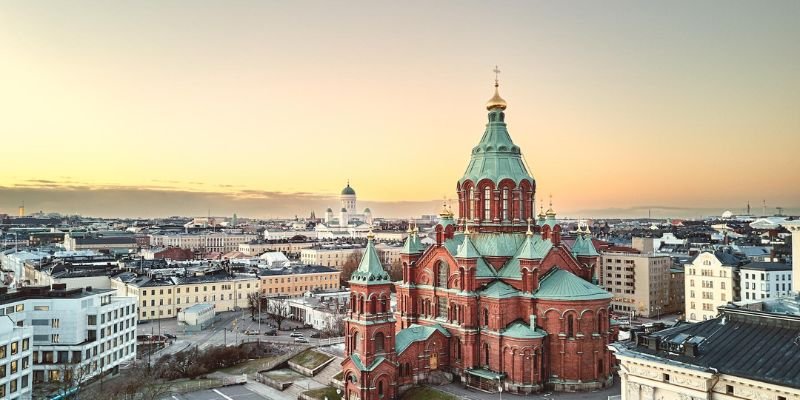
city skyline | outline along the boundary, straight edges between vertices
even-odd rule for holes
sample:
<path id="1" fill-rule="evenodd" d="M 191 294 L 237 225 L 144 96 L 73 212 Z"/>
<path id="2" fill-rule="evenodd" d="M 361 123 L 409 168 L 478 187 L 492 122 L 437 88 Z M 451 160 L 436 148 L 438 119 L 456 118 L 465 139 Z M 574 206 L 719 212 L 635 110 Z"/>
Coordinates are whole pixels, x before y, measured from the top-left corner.
<path id="1" fill-rule="evenodd" d="M 461 3 L 454 18 L 452 7 L 437 4 L 421 6 L 365 3 L 344 9 L 320 2 L 313 5 L 242 3 L 189 8 L 178 3 L 155 5 L 128 3 L 86 5 L 9 3 L 0 15 L 0 49 L 8 58 L 0 67 L 9 85 L 0 95 L 0 105 L 7 113 L 0 123 L 6 143 L 5 166 L 0 172 L 0 213 L 14 214 L 23 201 L 29 209 L 107 216 L 144 216 L 230 214 L 258 217 L 318 214 L 331 205 L 348 178 L 359 193 L 359 201 L 380 216 L 399 217 L 436 213 L 443 197 L 452 198 L 473 146 L 480 140 L 486 116 L 483 104 L 491 96 L 494 64 L 501 65 L 500 92 L 508 102 L 507 119 L 511 136 L 526 156 L 541 199 L 552 193 L 558 214 L 574 217 L 639 216 L 694 217 L 744 209 L 748 200 L 757 212 L 765 199 L 770 214 L 780 205 L 789 213 L 799 213 L 800 159 L 794 156 L 800 145 L 800 119 L 793 107 L 800 99 L 800 53 L 796 51 L 800 5 L 794 2 L 727 2 L 652 4 L 625 2 L 594 4 L 506 3 L 501 9 L 485 3 Z"/>

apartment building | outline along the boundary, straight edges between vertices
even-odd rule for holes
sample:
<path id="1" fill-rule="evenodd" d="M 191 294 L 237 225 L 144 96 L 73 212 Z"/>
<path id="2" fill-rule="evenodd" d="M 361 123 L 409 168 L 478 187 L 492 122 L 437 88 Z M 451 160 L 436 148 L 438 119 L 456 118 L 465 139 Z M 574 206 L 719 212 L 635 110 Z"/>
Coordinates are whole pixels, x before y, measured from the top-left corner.
<path id="1" fill-rule="evenodd" d="M 252 242 L 248 243 L 239 244 L 238 251 L 249 256 L 257 256 L 266 252 L 281 252 L 287 255 L 294 254 L 299 254 L 304 249 L 310 248 L 316 244 L 314 242 L 282 243 L 256 242 Z"/>
<path id="2" fill-rule="evenodd" d="M 0 316 L 0 399 L 31 399 L 32 383 L 32 362 L 31 358 L 32 348 L 31 344 L 33 332 L 32 327 L 16 326 L 15 322 L 8 316 Z"/>
<path id="3" fill-rule="evenodd" d="M 341 271 L 330 267 L 315 265 L 296 265 L 290 267 L 278 269 L 266 269 L 259 272 L 260 288 L 262 296 L 272 297 L 273 296 L 282 296 L 297 297 L 302 295 L 307 292 L 317 290 L 329 290 L 339 288 L 339 282 Z"/>
<path id="4" fill-rule="evenodd" d="M 99 375 L 117 372 L 121 364 L 135 360 L 136 354 L 136 329 L 137 323 L 135 298 L 116 295 L 116 290 L 85 288 L 67 290 L 64 284 L 51 286 L 27 287 L 11 292 L 0 291 L 0 314 L 10 319 L 14 325 L 31 328 L 31 359 L 33 384 L 66 379 L 79 379 L 74 375 L 80 371 L 81 380 L 87 380 Z M 25 341 L 20 341 L 20 351 L 26 347 Z M 14 348 L 9 348 L 9 355 L 14 353 Z"/>
<path id="5" fill-rule="evenodd" d="M 611 306 L 614 311 L 620 313 L 633 313 L 640 316 L 651 318 L 669 312 L 672 308 L 670 302 L 670 288 L 672 259 L 668 256 L 649 253 L 620 252 L 606 251 L 601 254 L 601 270 L 599 275 L 600 285 L 612 294 Z"/>
<path id="6" fill-rule="evenodd" d="M 739 273 L 741 284 L 741 290 L 740 299 L 744 301 L 751 300 L 760 300 L 774 298 L 789 295 L 792 290 L 792 266 L 788 264 L 775 262 L 752 262 L 740 267 Z"/>
<path id="7" fill-rule="evenodd" d="M 258 238 L 255 234 L 242 233 L 210 232 L 211 233 L 187 234 L 189 233 L 169 234 L 158 234 L 150 235 L 150 246 L 157 247 L 174 247 L 207 253 L 212 252 L 218 252 L 223 253 L 238 250 L 240 244 L 248 243 Z"/>
<path id="8" fill-rule="evenodd" d="M 715 318 L 718 313 L 717 308 L 730 302 L 739 301 L 739 268 L 749 261 L 735 255 L 728 249 L 721 249 L 713 252 L 709 251 L 702 252 L 689 263 L 685 265 L 685 297 L 686 321 L 691 322 L 697 322 Z"/>
<path id="9" fill-rule="evenodd" d="M 360 261 L 365 249 L 362 247 L 346 246 L 342 247 L 338 246 L 320 246 L 318 247 L 303 249 L 300 253 L 300 259 L 301 263 L 311 265 L 318 265 L 341 269 L 345 262 L 355 253 Z"/>
<path id="10" fill-rule="evenodd" d="M 174 318 L 184 309 L 197 304 L 213 304 L 216 312 L 231 311 L 237 309 L 250 307 L 247 298 L 249 293 L 258 292 L 260 285 L 258 277 L 253 274 L 233 274 L 221 273 L 191 276 L 174 276 L 164 277 L 152 275 L 137 275 L 129 273 L 119 275 L 111 280 L 113 288 L 117 289 L 121 294 L 134 297 L 139 307 L 139 320 L 154 320 L 164 318 Z"/>

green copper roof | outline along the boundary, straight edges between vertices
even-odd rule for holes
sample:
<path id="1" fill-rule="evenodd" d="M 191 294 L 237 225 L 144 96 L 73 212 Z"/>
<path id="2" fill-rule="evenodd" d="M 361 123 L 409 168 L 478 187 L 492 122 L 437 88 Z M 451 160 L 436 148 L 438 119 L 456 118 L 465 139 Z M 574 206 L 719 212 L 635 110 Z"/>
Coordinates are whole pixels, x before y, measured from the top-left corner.
<path id="1" fill-rule="evenodd" d="M 503 336 L 520 339 L 533 339 L 546 337 L 548 335 L 546 333 L 538 329 L 534 330 L 527 324 L 521 321 L 515 321 L 508 326 L 502 333 L 502 337 Z"/>
<path id="2" fill-rule="evenodd" d="M 373 361 L 369 366 L 365 366 L 357 353 L 352 353 L 350 357 L 357 368 L 361 371 L 372 371 L 385 360 L 385 357 L 381 356 L 376 357 Z"/>
<path id="3" fill-rule="evenodd" d="M 571 251 L 575 256 L 599 256 L 599 254 L 596 250 L 590 238 L 583 235 L 579 234 L 572 246 Z"/>
<path id="4" fill-rule="evenodd" d="M 495 298 L 505 298 L 514 297 L 520 294 L 518 290 L 500 280 L 496 280 L 491 283 L 483 290 L 479 293 L 483 296 Z"/>
<path id="5" fill-rule="evenodd" d="M 478 145 L 473 148 L 470 161 L 464 174 L 459 183 L 469 180 L 476 183 L 483 179 L 488 179 L 496 183 L 507 178 L 518 184 L 524 180 L 533 181 L 532 177 L 527 170 L 521 156 L 520 148 L 514 144 L 509 135 L 502 110 L 494 109 L 488 113 L 489 119 L 485 131 Z"/>
<path id="6" fill-rule="evenodd" d="M 580 278 L 569 272 L 556 267 L 553 271 L 546 276 L 540 283 L 539 289 L 534 294 L 534 298 L 543 299 L 575 301 L 586 300 L 611 299 L 611 294 L 597 286 Z"/>
<path id="7" fill-rule="evenodd" d="M 557 224 L 557 222 L 554 216 L 547 216 L 547 217 L 540 225 L 540 226 L 544 226 L 546 225 L 552 227 L 550 228 L 554 228 Z"/>
<path id="8" fill-rule="evenodd" d="M 355 191 L 354 190 L 349 184 L 349 181 L 347 185 L 341 192 L 341 194 L 344 195 L 356 195 Z"/>
<path id="9" fill-rule="evenodd" d="M 463 241 L 458 247 L 455 257 L 460 258 L 464 258 L 468 259 L 473 258 L 480 258 L 481 254 L 477 250 L 469 236 L 470 235 L 463 235 Z"/>
<path id="10" fill-rule="evenodd" d="M 406 328 L 401 330 L 396 334 L 395 341 L 395 350 L 398 355 L 408 348 L 411 344 L 415 342 L 427 340 L 434 332 L 438 331 L 447 337 L 451 336 L 449 332 L 439 324 L 432 326 L 425 326 L 413 324 Z"/>
<path id="11" fill-rule="evenodd" d="M 499 373 L 483 368 L 478 369 L 467 369 L 466 372 L 471 375 L 477 376 L 485 379 L 492 380 L 498 380 L 505 377 L 506 373 Z"/>
<path id="12" fill-rule="evenodd" d="M 497 276 L 497 274 L 493 267 L 486 262 L 483 258 L 478 258 L 476 261 L 476 268 L 477 266 L 476 274 L 476 278 L 493 278 Z"/>
<path id="13" fill-rule="evenodd" d="M 424 247 L 419 240 L 418 236 L 413 232 L 409 232 L 408 235 L 400 252 L 402 254 L 415 254 L 420 253 L 424 251 Z"/>
<path id="14" fill-rule="evenodd" d="M 500 278 L 521 279 L 520 260 L 525 259 L 533 260 L 542 259 L 546 256 L 552 247 L 552 242 L 548 240 L 543 240 L 539 234 L 535 234 L 527 237 L 517 253 L 512 259 L 508 261 L 498 274 Z"/>
<path id="15" fill-rule="evenodd" d="M 446 227 L 451 225 L 455 225 L 455 221 L 454 221 L 453 217 L 449 216 L 445 217 L 440 217 L 438 221 L 438 224 L 442 225 L 443 228 L 447 228 Z"/>
<path id="16" fill-rule="evenodd" d="M 377 252 L 374 246 L 373 240 L 371 237 L 368 241 L 366 249 L 357 269 L 353 273 L 351 276 L 350 283 L 373 285 L 374 284 L 384 284 L 391 283 L 388 273 L 384 270 Z"/>

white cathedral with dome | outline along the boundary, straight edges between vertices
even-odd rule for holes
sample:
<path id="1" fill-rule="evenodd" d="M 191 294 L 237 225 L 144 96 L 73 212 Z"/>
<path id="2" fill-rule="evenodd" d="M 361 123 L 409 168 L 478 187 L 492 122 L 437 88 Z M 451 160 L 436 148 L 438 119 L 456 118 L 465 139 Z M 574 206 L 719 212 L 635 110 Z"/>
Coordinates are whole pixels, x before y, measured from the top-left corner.
<path id="1" fill-rule="evenodd" d="M 316 225 L 315 229 L 318 239 L 348 237 L 366 237 L 370 230 L 373 220 L 372 214 L 369 208 L 364 209 L 363 213 L 357 213 L 357 199 L 355 190 L 351 187 L 348 180 L 347 186 L 341 191 L 340 200 L 341 206 L 336 214 L 331 207 L 327 209 L 324 215 L 324 222 Z"/>

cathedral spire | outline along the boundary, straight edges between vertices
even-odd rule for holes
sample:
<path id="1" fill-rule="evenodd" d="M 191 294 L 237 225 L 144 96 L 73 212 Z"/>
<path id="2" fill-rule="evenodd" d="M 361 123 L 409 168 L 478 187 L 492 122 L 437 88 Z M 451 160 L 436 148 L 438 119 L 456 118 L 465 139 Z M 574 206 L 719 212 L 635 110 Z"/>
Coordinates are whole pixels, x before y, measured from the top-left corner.
<path id="1" fill-rule="evenodd" d="M 491 110 L 497 108 L 501 110 L 505 110 L 507 106 L 506 102 L 499 94 L 499 73 L 501 72 L 497 65 L 493 71 L 495 74 L 495 89 L 494 96 L 487 102 L 486 106 L 487 110 Z"/>

